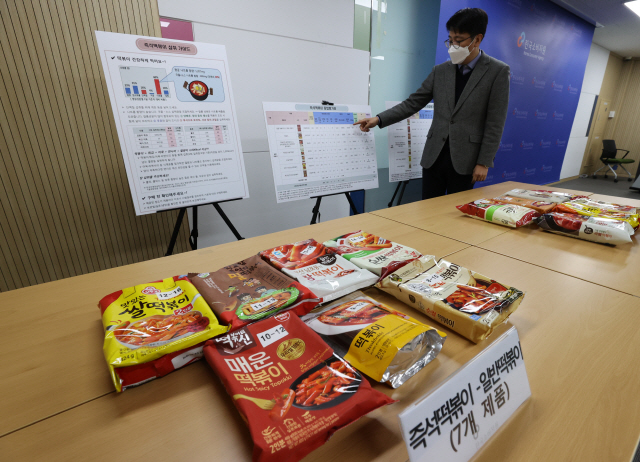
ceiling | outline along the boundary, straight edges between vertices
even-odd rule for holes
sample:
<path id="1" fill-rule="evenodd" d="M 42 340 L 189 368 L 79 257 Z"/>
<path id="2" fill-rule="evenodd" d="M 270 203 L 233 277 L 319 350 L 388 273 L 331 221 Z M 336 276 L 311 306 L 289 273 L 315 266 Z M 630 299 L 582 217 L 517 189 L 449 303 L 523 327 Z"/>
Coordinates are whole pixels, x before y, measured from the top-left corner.
<path id="1" fill-rule="evenodd" d="M 597 27 L 594 34 L 593 42 L 623 57 L 640 57 L 640 18 L 622 3 L 628 0 L 551 0 L 592 23 L 603 27 Z"/>

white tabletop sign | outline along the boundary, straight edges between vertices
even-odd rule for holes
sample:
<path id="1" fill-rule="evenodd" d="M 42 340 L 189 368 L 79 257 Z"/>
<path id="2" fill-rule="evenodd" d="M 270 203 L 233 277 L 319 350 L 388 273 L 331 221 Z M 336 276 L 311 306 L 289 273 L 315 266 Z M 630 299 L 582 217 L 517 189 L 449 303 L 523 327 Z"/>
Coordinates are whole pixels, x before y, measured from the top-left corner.
<path id="1" fill-rule="evenodd" d="M 248 197 L 248 189 L 225 48 L 221 45 L 181 41 L 96 31 L 97 41 L 136 214 L 141 215 L 164 210 Z"/>
<path id="2" fill-rule="evenodd" d="M 529 384 L 517 330 L 513 327 L 490 346 L 449 378 L 434 391 L 399 415 L 403 436 L 412 462 L 432 460 L 468 461 L 531 395 Z"/>

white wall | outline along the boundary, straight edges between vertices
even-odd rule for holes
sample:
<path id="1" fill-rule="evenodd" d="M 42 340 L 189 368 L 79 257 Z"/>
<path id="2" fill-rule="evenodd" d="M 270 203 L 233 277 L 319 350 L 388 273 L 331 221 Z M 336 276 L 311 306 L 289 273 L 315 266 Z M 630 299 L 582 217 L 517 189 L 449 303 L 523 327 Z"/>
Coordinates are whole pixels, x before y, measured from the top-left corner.
<path id="1" fill-rule="evenodd" d="M 321 2 L 304 0 L 272 0 L 265 2 L 245 0 L 159 0 L 160 15 L 193 22 L 195 41 L 220 44 L 226 46 L 250 194 L 250 199 L 220 204 L 243 237 L 251 237 L 310 224 L 314 200 L 304 200 L 277 205 L 262 106 L 263 101 L 286 102 L 319 102 L 324 99 L 335 103 L 368 104 L 369 53 L 352 49 L 354 0 L 325 0 Z M 199 207 L 199 248 L 236 240 L 212 206 Z M 349 208 L 345 196 L 323 198 L 321 209 L 322 221 L 348 216 Z"/>
<path id="2" fill-rule="evenodd" d="M 353 44 L 354 0 L 198 0 L 158 0 L 160 16 L 186 20 L 200 23 L 227 27 L 331 44 L 351 48 Z"/>
<path id="3" fill-rule="evenodd" d="M 588 126 L 596 96 L 599 94 L 609 57 L 610 51 L 598 45 L 592 43 L 587 63 L 579 101 L 567 146 L 566 152 L 560 175 L 560 179 L 579 175 L 581 165 L 588 140 L 587 132 Z"/>

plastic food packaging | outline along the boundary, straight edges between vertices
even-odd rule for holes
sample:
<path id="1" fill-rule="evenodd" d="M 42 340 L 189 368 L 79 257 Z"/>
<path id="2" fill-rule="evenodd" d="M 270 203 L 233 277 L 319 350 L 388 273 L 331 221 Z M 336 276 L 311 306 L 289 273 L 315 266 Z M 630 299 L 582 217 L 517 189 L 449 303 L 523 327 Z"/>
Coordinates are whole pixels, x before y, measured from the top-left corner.
<path id="1" fill-rule="evenodd" d="M 639 223 L 639 216 L 635 207 L 628 206 L 586 199 L 578 199 L 567 203 L 559 204 L 554 210 L 555 212 L 570 213 L 593 217 L 606 218 L 624 221 L 630 224 L 634 229 L 638 227 Z"/>
<path id="2" fill-rule="evenodd" d="M 496 327 L 505 321 L 518 307 L 524 296 L 523 292 L 468 269 L 442 259 L 437 262 L 433 257 L 422 257 L 407 264 L 379 282 L 376 286 L 470 340 L 477 343 L 487 338 Z"/>
<path id="3" fill-rule="evenodd" d="M 634 230 L 628 222 L 613 219 L 597 217 L 589 217 L 575 214 L 556 212 L 545 214 L 535 220 L 539 227 L 550 232 L 593 242 L 614 245 L 630 243 Z"/>
<path id="4" fill-rule="evenodd" d="M 293 278 L 309 289 L 319 298 L 326 302 L 339 298 L 356 290 L 373 285 L 379 277 L 367 270 L 359 268 L 332 250 L 312 239 L 309 239 L 292 244 L 282 246 L 260 252 L 260 255 L 274 266 Z"/>
<path id="5" fill-rule="evenodd" d="M 298 315 L 306 314 L 320 302 L 310 290 L 265 262 L 257 254 L 248 258 L 211 273 L 189 273 L 189 278 L 214 312 L 222 324 L 229 325 L 231 331 L 250 323 L 282 311 L 291 309 Z"/>
<path id="6" fill-rule="evenodd" d="M 543 190 L 512 189 L 503 195 L 507 196 L 516 197 L 530 200 L 557 203 L 565 202 L 579 198 L 584 198 L 585 196 L 553 191 Z"/>
<path id="7" fill-rule="evenodd" d="M 420 253 L 414 249 L 410 248 L 363 231 L 351 232 L 323 243 L 332 250 L 360 268 L 366 269 L 379 276 L 383 276 L 405 264 L 408 261 L 420 257 Z"/>
<path id="8" fill-rule="evenodd" d="M 619 212 L 629 214 L 638 214 L 638 210 L 635 206 L 624 205 L 600 201 L 593 200 L 585 197 L 577 199 L 570 201 L 575 204 L 579 204 L 603 210 L 615 212 Z"/>
<path id="9" fill-rule="evenodd" d="M 399 387 L 436 357 L 440 351 L 446 338 L 446 334 L 435 329 L 389 307 L 360 292 L 356 292 L 329 305 L 320 307 L 301 319 L 321 336 L 336 352 L 357 369 L 377 381 L 387 383 L 394 388 Z"/>
<path id="10" fill-rule="evenodd" d="M 205 344 L 204 355 L 222 382 L 248 426 L 254 443 L 253 461 L 276 462 L 299 460 L 326 442 L 333 433 L 379 407 L 395 401 L 373 389 L 365 378 L 339 356 L 311 329 L 294 314 L 286 312 L 275 315 L 209 341 Z"/>
<path id="11" fill-rule="evenodd" d="M 492 199 L 493 201 L 504 204 L 511 204 L 535 210 L 540 213 L 547 213 L 552 211 L 556 205 L 556 203 L 548 201 L 526 199 L 504 195 Z"/>
<path id="12" fill-rule="evenodd" d="M 514 228 L 524 226 L 532 222 L 534 218 L 540 216 L 540 213 L 532 209 L 516 205 L 505 204 L 489 199 L 481 199 L 466 204 L 457 206 L 460 211 L 469 216 L 494 223 Z"/>
<path id="13" fill-rule="evenodd" d="M 119 392 L 125 389 L 165 375 L 202 357 L 202 345 L 205 340 L 226 332 L 227 328 L 219 324 L 214 314 L 191 282 L 183 275 L 163 280 L 134 286 L 113 293 L 105 297 L 99 302 L 105 334 L 103 350 L 115 388 Z"/>

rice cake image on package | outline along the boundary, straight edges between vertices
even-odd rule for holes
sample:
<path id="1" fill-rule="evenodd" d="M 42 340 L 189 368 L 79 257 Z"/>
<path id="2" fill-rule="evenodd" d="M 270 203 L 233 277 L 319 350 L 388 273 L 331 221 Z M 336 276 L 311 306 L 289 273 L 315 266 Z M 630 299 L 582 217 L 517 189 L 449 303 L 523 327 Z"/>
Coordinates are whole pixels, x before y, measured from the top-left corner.
<path id="1" fill-rule="evenodd" d="M 210 273 L 189 273 L 189 278 L 218 317 L 221 323 L 230 326 L 230 330 L 235 330 L 247 324 L 285 310 L 292 309 L 299 315 L 306 314 L 317 305 L 320 300 L 307 288 L 290 277 L 274 268 L 255 254 L 248 258 Z"/>
<path id="2" fill-rule="evenodd" d="M 336 352 L 357 369 L 378 382 L 385 382 L 394 388 L 399 387 L 434 359 L 441 350 L 446 338 L 446 334 L 393 309 L 358 291 L 330 304 L 316 308 L 313 312 L 303 317 L 303 321 L 323 338 Z"/>
<path id="3" fill-rule="evenodd" d="M 403 265 L 410 260 L 420 257 L 422 254 L 411 248 L 363 231 L 355 231 L 357 232 L 348 233 L 323 243 L 335 252 L 357 266 L 366 269 L 379 276 L 383 276 Z"/>
<path id="4" fill-rule="evenodd" d="M 598 243 L 613 245 L 631 243 L 634 230 L 628 222 L 612 219 L 597 217 L 590 217 L 576 214 L 556 212 L 552 212 L 539 217 L 535 221 L 540 228 L 553 233 Z"/>
<path id="5" fill-rule="evenodd" d="M 466 215 L 474 218 L 509 227 L 516 228 L 527 225 L 532 222 L 534 218 L 540 216 L 540 212 L 535 210 L 517 205 L 510 204 L 506 204 L 490 199 L 481 199 L 465 204 L 456 206 L 456 208 Z"/>
<path id="6" fill-rule="evenodd" d="M 522 291 L 455 264 L 442 259 L 436 262 L 434 258 L 422 257 L 409 263 L 380 281 L 376 286 L 381 289 L 473 342 L 477 343 L 487 338 L 496 327 L 505 321 L 518 307 L 525 295 Z"/>
<path id="7" fill-rule="evenodd" d="M 101 311 L 103 326 L 105 330 L 103 350 L 115 388 L 119 392 L 125 389 L 167 374 L 202 357 L 202 345 L 205 340 L 226 332 L 227 328 L 219 324 L 217 319 L 207 304 L 186 276 L 176 276 L 168 279 L 138 285 L 115 292 L 101 299 L 98 305 Z"/>
<path id="8" fill-rule="evenodd" d="M 253 462 L 278 462 L 299 460 L 326 442 L 333 433 L 372 411 L 395 401 L 381 392 L 374 390 L 362 375 L 334 352 L 315 332 L 291 312 L 284 312 L 246 326 L 238 330 L 213 339 L 205 344 L 204 353 L 206 360 L 216 373 L 248 426 L 254 443 Z"/>
<path id="9" fill-rule="evenodd" d="M 332 301 L 357 290 L 373 285 L 379 279 L 376 275 L 365 269 L 360 268 L 334 252 L 334 250 L 312 239 L 302 241 L 277 247 L 260 252 L 261 257 L 281 271 L 295 279 L 309 289 L 324 302 Z"/>

